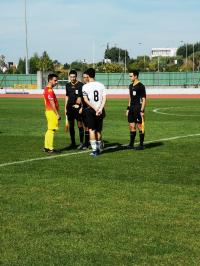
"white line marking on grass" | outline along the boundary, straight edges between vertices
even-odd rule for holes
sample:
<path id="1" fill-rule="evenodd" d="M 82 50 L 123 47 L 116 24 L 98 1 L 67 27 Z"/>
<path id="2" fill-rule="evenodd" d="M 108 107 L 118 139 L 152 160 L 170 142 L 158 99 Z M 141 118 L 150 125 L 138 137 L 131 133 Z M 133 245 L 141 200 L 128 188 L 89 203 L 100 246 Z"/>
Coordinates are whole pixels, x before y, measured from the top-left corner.
<path id="1" fill-rule="evenodd" d="M 191 134 L 183 136 L 178 136 L 167 138 L 159 139 L 157 140 L 145 141 L 144 145 L 146 144 L 153 143 L 157 142 L 166 141 L 174 140 L 184 138 L 193 137 L 200 136 L 200 133 L 196 133 L 198 134 Z M 127 147 L 127 144 L 123 144 L 125 145 L 121 145 L 125 147 L 126 145 Z M 138 144 L 140 143 L 135 143 Z"/>
<path id="2" fill-rule="evenodd" d="M 21 164 L 28 162 L 38 161 L 43 160 L 48 160 L 60 157 L 65 157 L 67 156 L 80 154 L 88 152 L 89 151 L 82 151 L 78 152 L 68 153 L 56 155 L 52 156 L 53 155 L 47 155 L 44 157 L 35 158 L 21 161 L 15 161 L 13 162 L 0 164 L 0 167 L 12 165 Z"/>
<path id="3" fill-rule="evenodd" d="M 161 114 L 165 115 L 178 116 L 193 117 L 196 116 L 200 116 L 200 113 L 199 115 L 197 114 L 178 114 L 163 112 L 159 110 L 163 110 L 176 109 L 183 109 L 183 107 L 168 107 L 164 108 L 157 108 L 152 111 L 155 113 Z M 189 110 L 183 110 L 187 112 L 187 111 L 191 111 Z M 191 108 L 195 108 L 193 107 L 188 107 Z"/>
<path id="4" fill-rule="evenodd" d="M 148 143 L 146 144 L 151 143 L 163 141 L 167 141 L 179 139 L 184 138 L 193 137 L 200 136 L 200 133 L 196 133 L 198 134 L 191 134 L 183 136 L 178 136 L 167 138 L 160 139 L 158 140 L 147 141 L 144 143 Z"/>
<path id="5" fill-rule="evenodd" d="M 21 161 L 17 161 L 6 163 L 0 164 L 0 167 L 10 166 L 13 165 L 22 164 L 24 163 L 37 161 L 44 160 L 49 160 L 51 159 L 65 157 L 73 155 L 77 155 L 85 153 L 92 152 L 87 150 L 85 151 L 83 151 L 68 153 L 57 155 L 53 155 L 55 156 L 50 155 L 45 157 L 41 157 L 37 158 L 29 159 Z M 192 134 L 180 136 L 177 136 L 168 138 L 164 138 L 156 140 L 146 141 L 145 144 L 146 144 L 163 141 L 167 141 L 179 139 L 183 138 L 194 137 L 200 136 L 200 133 L 196 133 L 198 134 Z M 104 150 L 108 150 L 117 148 L 118 147 L 120 146 L 116 145 L 114 146 L 104 148 Z M 122 145 L 120 145 L 124 147 L 128 145 L 126 144 Z M 136 144 L 138 144 L 137 142 Z"/>

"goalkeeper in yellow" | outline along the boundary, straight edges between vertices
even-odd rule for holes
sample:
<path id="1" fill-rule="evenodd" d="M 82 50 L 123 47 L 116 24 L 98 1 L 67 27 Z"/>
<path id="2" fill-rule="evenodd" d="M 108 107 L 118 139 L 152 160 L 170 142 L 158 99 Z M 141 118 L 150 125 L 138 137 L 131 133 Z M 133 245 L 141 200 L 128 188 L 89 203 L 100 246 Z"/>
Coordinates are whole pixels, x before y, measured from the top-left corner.
<path id="1" fill-rule="evenodd" d="M 44 94 L 43 92 L 44 97 L 45 107 L 45 113 L 47 121 L 47 130 L 45 136 L 45 140 L 44 147 L 43 151 L 49 154 L 59 153 L 59 151 L 54 149 L 53 144 L 55 131 L 58 130 L 58 122 L 61 118 L 59 112 L 59 105 L 55 94 L 53 89 L 57 84 L 58 80 L 58 76 L 55 74 L 49 74 L 48 77 L 48 83 L 46 87 L 44 89 Z"/>
<path id="2" fill-rule="evenodd" d="M 126 114 L 128 118 L 129 125 L 130 131 L 130 141 L 128 146 L 126 147 L 129 149 L 134 149 L 134 143 L 136 135 L 136 130 L 138 127 L 140 139 L 140 143 L 138 147 L 135 148 L 138 150 L 143 150 L 144 148 L 143 141 L 144 143 L 144 116 L 146 101 L 146 91 L 145 87 L 138 79 L 139 75 L 139 71 L 135 70 L 131 70 L 129 73 L 129 76 L 132 82 L 129 86 L 129 100 Z"/>

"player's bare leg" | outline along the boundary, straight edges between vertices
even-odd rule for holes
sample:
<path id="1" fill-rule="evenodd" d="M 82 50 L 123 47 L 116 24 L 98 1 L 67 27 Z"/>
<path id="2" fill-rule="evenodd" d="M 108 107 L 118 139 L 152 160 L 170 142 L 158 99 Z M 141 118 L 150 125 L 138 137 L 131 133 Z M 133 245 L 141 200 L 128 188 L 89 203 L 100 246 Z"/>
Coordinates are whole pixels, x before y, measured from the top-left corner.
<path id="1" fill-rule="evenodd" d="M 101 132 L 96 132 L 96 139 L 97 151 L 100 153 L 102 150 L 102 137 Z"/>

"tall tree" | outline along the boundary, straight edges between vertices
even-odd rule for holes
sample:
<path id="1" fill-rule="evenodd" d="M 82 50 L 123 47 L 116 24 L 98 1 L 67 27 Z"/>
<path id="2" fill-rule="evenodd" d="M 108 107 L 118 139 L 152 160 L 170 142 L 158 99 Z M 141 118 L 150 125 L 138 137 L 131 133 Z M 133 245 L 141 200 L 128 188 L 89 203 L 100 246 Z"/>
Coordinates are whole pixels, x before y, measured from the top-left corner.
<path id="1" fill-rule="evenodd" d="M 58 69 L 62 67 L 62 65 L 58 60 L 54 60 L 53 63 L 55 69 Z"/>
<path id="2" fill-rule="evenodd" d="M 17 73 L 20 74 L 25 74 L 25 59 L 20 58 L 18 64 L 17 69 Z"/>
<path id="3" fill-rule="evenodd" d="M 63 65 L 64 70 L 65 68 L 67 71 L 70 67 L 70 64 L 66 63 Z"/>
<path id="4" fill-rule="evenodd" d="M 111 48 L 107 47 L 105 51 L 104 58 L 107 59 L 111 59 L 111 62 L 114 63 L 121 62 L 125 62 L 125 59 L 127 63 L 130 59 L 128 51 L 117 47 L 113 47 Z"/>
<path id="5" fill-rule="evenodd" d="M 198 51 L 194 53 L 194 70 L 196 71 L 200 71 L 200 51 Z M 192 63 L 190 70 L 192 71 L 193 69 L 193 54 L 189 56 L 189 59 Z"/>
<path id="6" fill-rule="evenodd" d="M 4 72 L 4 71 L 7 67 L 6 63 L 5 62 L 5 56 L 4 55 L 0 55 L 0 71 L 3 72 Z"/>
<path id="7" fill-rule="evenodd" d="M 54 66 L 53 62 L 50 58 L 47 52 L 45 50 L 40 58 L 39 65 L 38 67 L 40 68 L 38 69 L 44 72 L 49 71 L 54 71 Z"/>
<path id="8" fill-rule="evenodd" d="M 180 46 L 177 51 L 177 55 L 179 56 L 183 56 L 184 59 L 186 56 L 186 48 L 187 50 L 187 57 L 191 55 L 193 52 L 193 44 L 185 44 L 181 46 Z M 194 44 L 194 52 L 196 52 L 200 51 L 200 42 L 198 42 Z"/>
<path id="9" fill-rule="evenodd" d="M 37 73 L 38 69 L 39 71 L 40 58 L 36 52 L 30 59 L 29 62 L 29 70 L 30 74 L 34 74 Z"/>
<path id="10" fill-rule="evenodd" d="M 78 71 L 82 70 L 84 65 L 82 61 L 80 61 L 76 60 L 78 61 L 73 61 L 70 66 L 71 69 L 74 69 Z"/>

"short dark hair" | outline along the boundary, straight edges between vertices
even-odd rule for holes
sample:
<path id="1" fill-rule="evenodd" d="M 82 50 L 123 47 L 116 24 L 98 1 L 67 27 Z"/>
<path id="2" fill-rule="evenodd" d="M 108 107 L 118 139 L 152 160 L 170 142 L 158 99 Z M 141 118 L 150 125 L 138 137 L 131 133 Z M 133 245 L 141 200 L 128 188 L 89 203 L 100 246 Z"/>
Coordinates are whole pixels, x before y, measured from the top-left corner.
<path id="1" fill-rule="evenodd" d="M 75 70 L 70 70 L 69 75 L 73 74 L 74 75 L 77 77 L 77 71 Z"/>
<path id="2" fill-rule="evenodd" d="M 48 75 L 48 82 L 54 78 L 58 78 L 58 75 L 57 75 L 53 73 L 52 73 Z"/>
<path id="3" fill-rule="evenodd" d="M 85 71 L 85 75 L 86 73 L 90 78 L 94 78 L 95 76 L 95 69 L 93 68 L 89 68 Z"/>
<path id="4" fill-rule="evenodd" d="M 130 70 L 129 73 L 131 73 L 135 76 L 139 77 L 139 70 Z"/>

